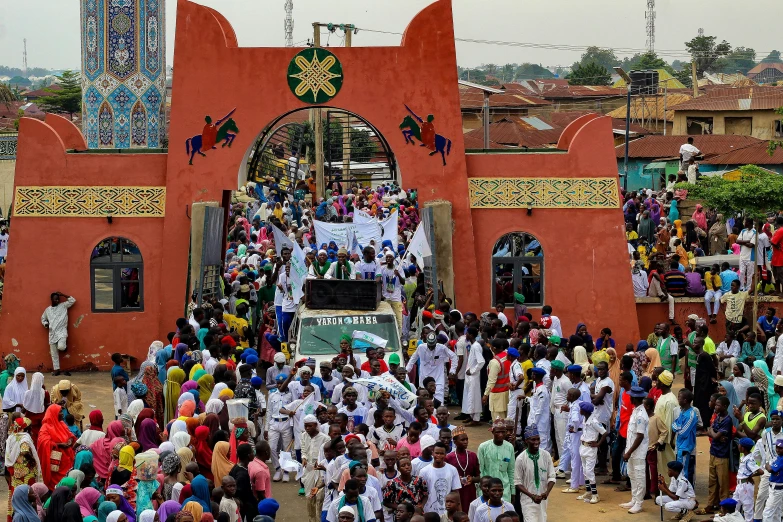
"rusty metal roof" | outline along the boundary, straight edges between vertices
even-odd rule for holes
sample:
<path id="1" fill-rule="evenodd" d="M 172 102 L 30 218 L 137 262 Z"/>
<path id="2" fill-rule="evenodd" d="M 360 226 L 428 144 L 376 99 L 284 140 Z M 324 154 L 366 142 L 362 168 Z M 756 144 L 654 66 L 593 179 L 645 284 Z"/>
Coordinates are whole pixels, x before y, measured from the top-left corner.
<path id="1" fill-rule="evenodd" d="M 727 88 L 712 88 L 704 95 L 672 107 L 676 111 L 735 111 L 758 110 L 772 110 L 783 106 L 783 88 L 771 86 L 753 86 L 749 87 Z"/>
<path id="2" fill-rule="evenodd" d="M 495 122 L 491 123 L 489 127 L 490 140 L 493 142 L 503 146 L 520 147 L 540 147 L 556 144 L 563 130 L 562 126 L 545 130 L 538 130 L 531 127 L 526 127 L 514 121 L 505 118 Z M 483 128 L 478 128 L 464 134 L 465 139 L 479 138 L 483 144 Z"/>
<path id="3" fill-rule="evenodd" d="M 517 108 L 522 108 L 538 106 L 551 105 L 551 102 L 539 97 L 518 92 L 502 94 L 494 94 L 489 97 L 489 101 L 490 107 Z M 482 109 L 484 96 L 482 91 L 464 86 L 460 86 L 459 90 L 460 94 L 460 103 L 461 109 Z"/>
<path id="4" fill-rule="evenodd" d="M 629 142 L 629 158 L 653 159 L 678 157 L 680 146 L 687 142 L 688 136 L 672 136 L 650 135 Z M 751 136 L 727 135 L 698 135 L 693 137 L 695 146 L 704 153 L 705 158 L 710 158 L 720 154 L 725 154 L 729 152 L 762 142 L 763 141 Z M 616 147 L 616 158 L 624 158 L 624 144 Z"/>
<path id="5" fill-rule="evenodd" d="M 673 107 L 693 99 L 690 95 L 677 93 L 673 94 L 669 93 L 667 96 L 647 97 L 643 99 L 638 97 L 632 98 L 631 107 L 631 115 L 632 119 L 656 119 L 663 120 L 665 115 L 666 121 L 673 121 L 674 114 Z M 606 114 L 612 117 L 625 119 L 627 111 L 624 105 Z M 664 106 L 666 106 L 666 110 L 664 113 Z"/>
<path id="6" fill-rule="evenodd" d="M 703 161 L 702 163 L 717 165 L 745 165 L 749 164 L 760 165 L 779 165 L 783 164 L 783 148 L 778 147 L 771 156 L 768 152 L 769 141 L 760 141 L 762 142 L 756 143 L 721 154 L 714 156 Z"/>

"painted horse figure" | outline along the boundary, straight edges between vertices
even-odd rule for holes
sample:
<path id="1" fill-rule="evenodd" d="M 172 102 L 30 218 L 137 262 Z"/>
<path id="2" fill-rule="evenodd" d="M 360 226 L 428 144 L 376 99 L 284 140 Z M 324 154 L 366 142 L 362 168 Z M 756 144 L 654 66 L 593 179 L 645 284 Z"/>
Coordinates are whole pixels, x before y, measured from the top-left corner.
<path id="1" fill-rule="evenodd" d="M 234 110 L 232 110 L 229 114 L 214 124 L 209 116 L 205 117 L 206 124 L 202 133 L 194 136 L 186 140 L 186 153 L 190 155 L 189 164 L 190 166 L 196 153 L 202 156 L 207 156 L 201 149 L 215 149 L 217 143 L 222 142 L 221 147 L 231 146 L 239 130 L 234 120 L 230 117 Z"/>
<path id="2" fill-rule="evenodd" d="M 440 152 L 442 157 L 443 165 L 446 165 L 445 155 L 449 155 L 452 143 L 450 139 L 435 133 L 433 121 L 435 116 L 429 114 L 426 122 L 416 114 L 406 105 L 406 109 L 410 112 L 403 120 L 399 127 L 401 130 L 407 144 L 415 144 L 414 138 L 420 141 L 421 145 L 430 149 L 430 156 Z"/>

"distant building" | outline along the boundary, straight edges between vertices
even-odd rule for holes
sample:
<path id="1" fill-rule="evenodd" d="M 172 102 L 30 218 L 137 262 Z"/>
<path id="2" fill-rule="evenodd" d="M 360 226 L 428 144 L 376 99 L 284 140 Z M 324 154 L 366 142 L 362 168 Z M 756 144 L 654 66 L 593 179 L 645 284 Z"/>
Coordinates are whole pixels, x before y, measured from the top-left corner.
<path id="1" fill-rule="evenodd" d="M 490 113 L 490 121 L 496 121 L 506 117 L 516 117 L 527 116 L 530 108 L 551 105 L 551 102 L 519 91 L 510 91 L 503 94 L 494 94 L 489 97 Z M 463 128 L 463 132 L 483 128 L 483 92 L 475 88 L 460 85 L 459 89 Z"/>
<path id="2" fill-rule="evenodd" d="M 762 62 L 750 70 L 747 75 L 750 79 L 760 84 L 766 84 L 783 81 L 783 63 L 766 63 Z"/>
<path id="3" fill-rule="evenodd" d="M 673 107 L 674 115 L 673 135 L 703 135 L 707 134 L 751 136 L 766 140 L 783 137 L 783 116 L 777 113 L 777 109 L 783 106 L 783 87 L 760 86 L 734 88 L 712 88 L 704 95 Z"/>

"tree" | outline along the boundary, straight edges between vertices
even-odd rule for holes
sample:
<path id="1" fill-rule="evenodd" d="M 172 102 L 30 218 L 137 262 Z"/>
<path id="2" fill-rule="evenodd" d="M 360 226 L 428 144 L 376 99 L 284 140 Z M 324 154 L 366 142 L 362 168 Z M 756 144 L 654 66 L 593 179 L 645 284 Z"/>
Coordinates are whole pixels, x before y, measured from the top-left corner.
<path id="1" fill-rule="evenodd" d="M 620 61 L 617 57 L 612 49 L 602 48 L 595 46 L 589 46 L 581 57 L 580 61 L 575 63 L 572 68 L 573 70 L 577 65 L 584 66 L 594 63 L 599 65 L 610 71 L 615 66 L 619 65 Z"/>
<path id="2" fill-rule="evenodd" d="M 675 71 L 666 61 L 661 58 L 654 52 L 645 53 L 640 56 L 635 68 L 641 70 L 663 69 L 671 73 Z"/>
<path id="3" fill-rule="evenodd" d="M 525 79 L 532 79 L 553 78 L 556 76 L 547 69 L 537 64 L 523 63 L 517 69 L 515 73 L 515 78 L 524 80 Z"/>
<path id="4" fill-rule="evenodd" d="M 592 62 L 584 66 L 577 64 L 568 77 L 569 84 L 576 85 L 606 86 L 611 85 L 611 73 L 603 66 Z"/>
<path id="5" fill-rule="evenodd" d="M 675 78 L 688 88 L 692 88 L 692 68 L 690 62 L 681 62 L 682 68 L 678 70 L 673 73 L 673 77 Z"/>
<path id="6" fill-rule="evenodd" d="M 33 83 L 28 79 L 18 75 L 11 78 L 8 82 L 9 85 L 15 87 L 30 87 Z"/>
<path id="7" fill-rule="evenodd" d="M 695 61 L 697 69 L 697 76 L 701 77 L 707 71 L 712 71 L 714 65 L 720 58 L 729 54 L 732 49 L 730 44 L 724 40 L 720 43 L 716 43 L 717 39 L 715 36 L 697 36 L 688 42 L 684 42 L 686 47 Z"/>
<path id="8" fill-rule="evenodd" d="M 379 150 L 369 130 L 350 128 L 351 162 L 364 163 L 370 162 Z M 323 148 L 325 161 L 341 162 L 343 158 L 343 125 L 339 122 L 332 122 L 327 129 L 327 120 L 323 119 Z M 314 164 L 316 160 L 315 155 L 315 138 L 312 126 L 310 122 L 301 123 L 302 143 L 307 152 L 308 163 Z M 293 128 L 289 128 L 289 138 L 293 140 L 295 132 Z"/>
<path id="9" fill-rule="evenodd" d="M 62 75 L 56 77 L 61 90 L 44 89 L 52 95 L 46 96 L 39 99 L 37 103 L 43 111 L 55 113 L 68 114 L 73 120 L 73 114 L 81 111 L 81 104 L 82 94 L 79 73 L 72 71 L 64 71 Z"/>
<path id="10" fill-rule="evenodd" d="M 679 60 L 674 60 L 671 64 L 672 69 L 676 72 L 681 70 L 687 65 L 689 65 L 689 62 L 683 62 Z"/>
<path id="11" fill-rule="evenodd" d="M 700 178 L 696 184 L 679 183 L 674 187 L 687 189 L 689 198 L 703 200 L 707 207 L 714 208 L 719 213 L 726 215 L 732 215 L 741 212 L 746 216 L 756 219 L 764 219 L 768 211 L 776 211 L 783 207 L 783 176 L 760 168 L 754 165 L 747 165 L 740 168 L 740 179 L 736 181 L 726 180 L 719 176 Z"/>
<path id="12" fill-rule="evenodd" d="M 508 82 L 513 82 L 515 78 L 515 72 L 518 66 L 517 64 L 513 63 L 508 63 L 502 66 L 501 71 L 502 79 L 503 83 Z"/>
<path id="13" fill-rule="evenodd" d="M 756 65 L 756 53 L 753 48 L 737 47 L 730 53 L 716 62 L 714 68 L 717 72 L 721 72 L 729 74 L 733 74 L 738 72 L 745 74 Z"/>
<path id="14" fill-rule="evenodd" d="M 762 61 L 762 63 L 783 63 L 783 60 L 781 60 L 781 53 L 776 50 L 772 50 Z M 754 52 L 754 56 L 755 58 L 755 54 Z"/>
<path id="15" fill-rule="evenodd" d="M 11 89 L 7 84 L 0 83 L 0 103 L 6 104 L 4 106 L 9 107 L 10 103 L 14 101 L 18 101 L 18 96 L 15 90 Z"/>

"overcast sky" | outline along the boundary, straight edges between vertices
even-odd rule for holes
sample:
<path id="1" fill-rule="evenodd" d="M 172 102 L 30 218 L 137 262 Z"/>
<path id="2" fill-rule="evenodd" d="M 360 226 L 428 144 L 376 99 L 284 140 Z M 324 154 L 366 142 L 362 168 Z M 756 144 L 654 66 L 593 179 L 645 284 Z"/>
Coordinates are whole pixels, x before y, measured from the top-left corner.
<path id="1" fill-rule="evenodd" d="M 460 38 L 584 46 L 590 45 L 642 49 L 646 46 L 645 0 L 593 0 L 589 2 L 574 0 L 453 0 L 456 37 Z M 740 15 L 740 5 L 734 0 L 657 0 L 656 48 L 667 61 L 684 58 L 684 42 L 695 36 L 699 27 L 703 27 L 706 35 L 715 35 L 735 46 L 753 47 L 762 58 L 772 49 L 783 50 L 783 39 L 777 38 L 783 7 L 781 0 L 755 0 L 743 5 L 752 12 Z M 22 67 L 22 39 L 27 37 L 28 65 L 50 68 L 80 68 L 79 0 L 0 0 L 0 65 Z M 401 33 L 415 14 L 429 4 L 430 0 L 294 0 L 294 42 L 303 45 L 312 34 L 311 22 L 354 23 L 357 27 Z M 279 46 L 284 44 L 284 0 L 201 0 L 205 4 L 221 11 L 235 28 L 241 46 Z M 483 63 L 532 62 L 546 66 L 569 65 L 580 58 L 581 51 L 515 47 L 457 42 L 458 64 L 472 67 Z M 398 45 L 401 36 L 360 31 L 354 38 L 354 45 Z M 165 0 L 167 11 L 167 61 L 171 66 L 177 0 Z M 322 42 L 340 46 L 342 36 L 322 36 Z"/>

